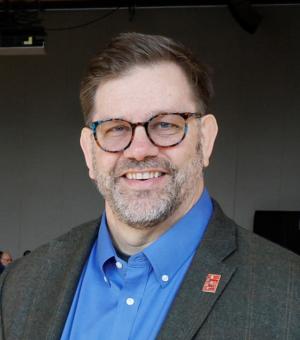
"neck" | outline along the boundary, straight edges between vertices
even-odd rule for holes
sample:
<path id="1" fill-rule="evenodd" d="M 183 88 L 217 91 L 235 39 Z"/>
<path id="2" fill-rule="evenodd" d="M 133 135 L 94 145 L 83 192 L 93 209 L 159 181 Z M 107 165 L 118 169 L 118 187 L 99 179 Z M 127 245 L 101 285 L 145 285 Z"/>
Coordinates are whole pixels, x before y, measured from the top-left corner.
<path id="1" fill-rule="evenodd" d="M 185 200 L 179 208 L 170 216 L 164 221 L 154 226 L 146 228 L 140 227 L 133 227 L 121 221 L 114 213 L 107 202 L 105 204 L 107 223 L 115 247 L 121 252 L 129 256 L 140 252 L 155 241 L 190 210 L 200 197 L 203 191 L 203 186 L 201 186 L 195 195 L 189 200 Z"/>

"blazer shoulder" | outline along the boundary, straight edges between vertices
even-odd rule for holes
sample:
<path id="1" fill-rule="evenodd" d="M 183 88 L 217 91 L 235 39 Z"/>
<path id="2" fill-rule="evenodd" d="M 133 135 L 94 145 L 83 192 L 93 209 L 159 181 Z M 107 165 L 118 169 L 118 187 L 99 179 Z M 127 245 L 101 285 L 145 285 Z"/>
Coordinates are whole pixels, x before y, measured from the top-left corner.
<path id="1" fill-rule="evenodd" d="M 300 268 L 300 256 L 293 252 L 275 243 L 270 241 L 239 225 L 229 217 L 225 215 L 218 203 L 213 200 L 214 207 L 214 211 L 211 222 L 216 226 L 214 229 L 214 237 L 216 238 L 223 233 L 228 237 L 229 234 L 233 235 L 236 239 L 237 254 L 250 258 L 254 261 L 260 262 L 265 265 L 285 261 L 293 263 Z"/>
<path id="2" fill-rule="evenodd" d="M 300 256 L 292 251 L 258 235 L 253 232 L 246 229 L 238 225 L 236 225 L 238 241 L 238 244 L 240 244 L 239 251 L 243 249 L 255 260 L 260 262 L 265 265 L 285 262 L 286 266 L 289 263 L 294 265 L 298 267 L 300 274 Z"/>
<path id="3" fill-rule="evenodd" d="M 80 225 L 73 228 L 66 233 L 40 246 L 31 252 L 28 256 L 17 259 L 1 274 L 0 287 L 3 291 L 3 287 L 7 286 L 11 291 L 15 285 L 19 286 L 30 280 L 30 281 L 39 275 L 43 268 L 51 266 L 57 266 L 59 267 L 68 262 L 71 258 L 77 254 L 81 254 L 85 258 L 97 236 L 99 224 L 99 219 L 97 219 Z"/>
<path id="4" fill-rule="evenodd" d="M 47 338 L 45 334 L 50 331 L 50 325 L 58 323 L 57 329 L 58 333 L 66 316 L 81 272 L 89 255 L 97 236 L 99 221 L 92 221 L 74 228 L 65 234 L 41 246 L 35 250 L 29 255 L 16 261 L 7 269 L 1 274 L 0 287 L 0 333 L 5 334 L 7 339 L 38 339 Z M 33 323 L 43 325 L 40 327 L 33 326 Z M 26 329 L 27 335 L 23 335 Z"/>

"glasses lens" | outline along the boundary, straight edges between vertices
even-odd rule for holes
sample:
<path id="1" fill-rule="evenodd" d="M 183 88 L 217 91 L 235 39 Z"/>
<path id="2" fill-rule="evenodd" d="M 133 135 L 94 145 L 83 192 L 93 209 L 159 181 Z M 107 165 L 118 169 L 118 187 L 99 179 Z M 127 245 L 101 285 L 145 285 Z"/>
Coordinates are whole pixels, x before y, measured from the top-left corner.
<path id="1" fill-rule="evenodd" d="M 132 135 L 132 130 L 130 124 L 125 121 L 116 119 L 114 120 L 107 121 L 98 125 L 96 131 L 97 139 L 99 143 L 105 150 L 114 152 L 115 151 L 120 151 L 124 149 L 129 143 L 131 139 Z"/>
<path id="2" fill-rule="evenodd" d="M 150 137 L 156 145 L 161 146 L 171 146 L 179 143 L 182 139 L 185 133 L 185 119 L 179 115 L 175 114 L 165 114 L 154 117 L 149 123 L 148 128 L 148 133 Z"/>

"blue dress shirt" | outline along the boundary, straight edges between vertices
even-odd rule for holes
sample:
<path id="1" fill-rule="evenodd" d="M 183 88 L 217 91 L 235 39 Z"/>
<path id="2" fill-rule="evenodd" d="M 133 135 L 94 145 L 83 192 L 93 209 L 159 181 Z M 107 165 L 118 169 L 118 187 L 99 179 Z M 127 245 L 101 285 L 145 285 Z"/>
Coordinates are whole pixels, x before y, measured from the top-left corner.
<path id="1" fill-rule="evenodd" d="M 212 213 L 212 203 L 206 189 L 192 209 L 158 239 L 142 251 L 130 257 L 128 263 L 118 256 L 113 246 L 106 222 L 105 212 L 103 215 L 98 237 L 93 247 L 78 284 L 62 335 L 60 340 L 128 340 L 150 340 L 155 339 L 164 321 L 202 237 Z"/>

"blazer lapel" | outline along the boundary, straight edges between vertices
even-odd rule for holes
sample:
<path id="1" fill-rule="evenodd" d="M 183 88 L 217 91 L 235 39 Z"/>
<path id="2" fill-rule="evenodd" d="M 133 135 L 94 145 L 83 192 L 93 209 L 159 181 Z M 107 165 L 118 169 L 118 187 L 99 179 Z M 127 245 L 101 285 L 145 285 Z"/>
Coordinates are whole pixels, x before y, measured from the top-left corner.
<path id="1" fill-rule="evenodd" d="M 196 253 L 192 263 L 185 277 L 181 287 L 171 307 L 170 311 L 158 337 L 159 340 L 168 339 L 178 340 L 187 339 L 192 339 L 208 316 L 217 300 L 219 299 L 229 283 L 236 269 L 234 266 L 229 265 L 224 262 L 227 257 L 236 250 L 236 231 L 235 227 L 230 220 L 226 219 L 218 205 L 214 201 L 214 213 L 208 226 L 204 237 Z M 220 275 L 220 280 L 216 282 L 217 287 L 215 292 L 206 292 L 202 290 L 207 278 L 207 274 L 215 274 Z"/>

